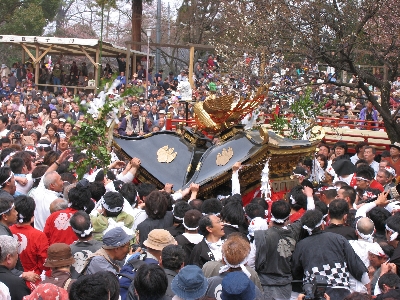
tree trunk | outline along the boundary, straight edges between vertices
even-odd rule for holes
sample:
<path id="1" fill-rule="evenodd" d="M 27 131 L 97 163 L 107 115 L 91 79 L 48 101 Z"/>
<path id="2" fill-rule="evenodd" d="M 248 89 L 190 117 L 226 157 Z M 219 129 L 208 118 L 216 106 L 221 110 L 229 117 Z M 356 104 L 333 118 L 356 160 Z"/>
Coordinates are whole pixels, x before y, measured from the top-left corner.
<path id="1" fill-rule="evenodd" d="M 132 0 L 132 41 L 135 42 L 141 42 L 141 28 L 142 16 L 143 4 L 142 0 Z M 141 45 L 132 43 L 132 44 L 131 48 L 134 50 L 141 51 Z M 134 70 L 135 68 L 137 66 L 134 66 Z M 136 62 L 133 63 L 136 64 Z"/>
<path id="2" fill-rule="evenodd" d="M 391 85 L 389 81 L 383 81 L 381 91 L 381 102 L 380 104 L 376 101 L 374 96 L 368 91 L 367 96 L 368 94 L 368 99 L 372 102 L 380 114 L 383 120 L 386 130 L 388 137 L 392 143 L 400 141 L 400 124 L 397 123 L 395 119 L 390 113 L 390 95 Z M 366 91 L 367 87 L 363 86 L 362 89 Z"/>

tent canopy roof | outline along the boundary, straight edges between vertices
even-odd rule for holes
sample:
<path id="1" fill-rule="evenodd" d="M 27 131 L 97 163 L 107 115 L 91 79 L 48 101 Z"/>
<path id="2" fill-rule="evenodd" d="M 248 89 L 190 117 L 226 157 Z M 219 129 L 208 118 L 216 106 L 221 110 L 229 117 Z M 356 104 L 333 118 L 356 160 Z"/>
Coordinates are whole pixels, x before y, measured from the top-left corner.
<path id="1" fill-rule="evenodd" d="M 85 56 L 83 49 L 91 56 L 95 58 L 96 51 L 99 47 L 100 41 L 96 39 L 65 38 L 53 37 L 22 36 L 11 35 L 0 35 L 0 43 L 5 43 L 17 45 L 23 44 L 28 49 L 36 50 L 36 46 L 39 46 L 39 51 L 44 52 L 52 45 L 51 49 L 46 54 L 59 54 L 75 56 Z M 110 43 L 102 41 L 102 57 L 115 57 L 119 54 L 123 54 L 125 57 L 127 49 L 124 47 L 116 46 Z M 133 50 L 130 50 L 131 54 L 135 54 L 138 56 L 147 56 L 147 53 Z M 150 56 L 154 56 L 151 53 Z"/>

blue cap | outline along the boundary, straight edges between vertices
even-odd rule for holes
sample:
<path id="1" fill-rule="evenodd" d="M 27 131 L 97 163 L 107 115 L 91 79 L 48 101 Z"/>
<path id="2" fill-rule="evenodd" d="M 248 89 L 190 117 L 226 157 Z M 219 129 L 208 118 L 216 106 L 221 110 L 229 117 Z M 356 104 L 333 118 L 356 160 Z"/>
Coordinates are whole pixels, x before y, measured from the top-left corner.
<path id="1" fill-rule="evenodd" d="M 204 275 L 202 270 L 198 266 L 194 265 L 188 265 L 181 269 L 172 281 L 171 286 L 172 291 L 176 294 L 179 298 L 187 300 L 194 300 L 200 298 L 205 295 L 208 286 L 208 282 Z"/>
<path id="2" fill-rule="evenodd" d="M 133 239 L 133 235 L 128 235 L 121 227 L 117 227 L 108 231 L 103 237 L 103 248 L 106 249 L 111 249 L 120 247 L 126 244 L 132 239 Z"/>
<path id="3" fill-rule="evenodd" d="M 253 282 L 248 278 L 246 274 L 241 271 L 229 272 L 223 279 L 222 282 L 222 287 L 221 300 L 228 300 L 232 299 L 239 300 L 254 300 L 256 295 L 255 292 L 255 286 Z"/>

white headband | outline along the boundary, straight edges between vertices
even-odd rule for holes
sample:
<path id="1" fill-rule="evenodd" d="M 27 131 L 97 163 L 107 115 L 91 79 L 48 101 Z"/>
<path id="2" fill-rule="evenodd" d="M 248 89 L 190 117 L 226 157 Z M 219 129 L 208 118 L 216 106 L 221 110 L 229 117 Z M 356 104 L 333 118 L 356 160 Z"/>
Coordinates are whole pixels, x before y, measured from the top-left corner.
<path id="1" fill-rule="evenodd" d="M 284 219 L 279 219 L 275 218 L 271 213 L 271 219 L 269 219 L 273 222 L 282 224 L 286 222 L 286 221 L 289 217 L 289 216 Z"/>
<path id="2" fill-rule="evenodd" d="M 123 206 L 120 207 L 110 208 L 104 200 L 103 201 L 102 205 L 107 211 L 112 212 L 120 212 L 123 208 Z"/>
<path id="3" fill-rule="evenodd" d="M 13 209 L 14 207 L 14 203 L 13 203 L 10 208 L 9 208 L 3 212 L 0 213 L 0 215 L 6 214 L 7 213 Z"/>
<path id="4" fill-rule="evenodd" d="M 78 230 L 73 228 L 74 227 L 71 227 L 74 232 L 78 234 L 80 234 L 81 237 L 85 237 L 89 235 L 93 232 L 93 228 L 91 224 L 90 225 L 90 226 L 87 230 L 81 231 Z"/>
<path id="5" fill-rule="evenodd" d="M 38 144 L 37 143 L 36 148 L 41 147 L 46 148 L 48 148 L 46 147 L 51 148 L 51 145 L 49 144 Z"/>
<path id="6" fill-rule="evenodd" d="M 220 268 L 219 272 L 220 274 L 225 272 L 227 271 L 231 268 L 238 268 L 240 267 L 245 274 L 246 274 L 249 279 L 251 275 L 250 272 L 246 269 L 245 265 L 247 262 L 247 258 L 246 256 L 245 260 L 237 265 L 233 265 L 229 264 L 224 254 L 222 256 L 225 263 L 225 265 L 221 267 Z"/>
<path id="7" fill-rule="evenodd" d="M 296 201 L 293 196 L 294 195 L 290 195 L 291 204 L 294 205 L 292 204 L 296 204 Z"/>
<path id="8" fill-rule="evenodd" d="M 317 224 L 316 224 L 314 228 L 310 228 L 306 225 L 303 225 L 303 229 L 308 230 L 306 231 L 310 234 L 308 235 L 312 235 L 312 231 L 316 228 L 317 228 L 323 224 L 324 220 L 322 218 L 321 221 Z"/>
<path id="9" fill-rule="evenodd" d="M 2 186 L 10 180 L 14 174 L 11 170 L 10 176 L 5 180 L 5 181 L 0 184 L 0 188 L 1 190 L 1 186 Z"/>
<path id="10" fill-rule="evenodd" d="M 184 221 L 182 222 L 184 223 L 182 223 L 185 228 L 186 229 L 190 231 L 194 231 L 198 229 L 198 226 L 194 228 L 191 228 L 186 225 Z"/>
<path id="11" fill-rule="evenodd" d="M 399 233 L 390 228 L 386 225 L 385 226 L 386 230 L 387 230 L 392 233 L 390 237 L 390 241 L 392 241 L 396 240 L 399 234 Z"/>
<path id="12" fill-rule="evenodd" d="M 375 230 L 375 226 L 374 229 L 371 234 L 366 234 L 360 233 L 360 231 L 358 229 L 358 221 L 356 224 L 356 231 L 359 236 L 363 239 L 367 241 L 372 243 L 374 238 L 373 235 L 373 234 Z"/>
<path id="13" fill-rule="evenodd" d="M 4 158 L 2 162 L 2 166 L 1 164 L 2 168 L 8 161 L 12 156 L 16 154 L 16 152 L 12 152 Z"/>

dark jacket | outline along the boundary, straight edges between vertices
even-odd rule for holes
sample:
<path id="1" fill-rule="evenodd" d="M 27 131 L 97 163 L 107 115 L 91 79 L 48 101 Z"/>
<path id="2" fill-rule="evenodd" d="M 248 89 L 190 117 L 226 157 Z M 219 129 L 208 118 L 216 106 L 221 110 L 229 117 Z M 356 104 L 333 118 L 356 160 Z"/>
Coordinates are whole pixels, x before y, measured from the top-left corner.
<path id="1" fill-rule="evenodd" d="M 292 280 L 291 267 L 291 258 L 296 245 L 301 227 L 300 226 L 300 222 L 296 222 L 294 226 L 288 226 L 285 228 L 274 226 L 266 230 L 256 230 L 254 237 L 256 248 L 256 253 L 255 268 L 259 276 L 262 285 L 285 285 L 290 284 Z"/>
<path id="2" fill-rule="evenodd" d="M 20 300 L 25 296 L 30 294 L 30 290 L 23 279 L 13 274 L 9 269 L 4 266 L 0 265 L 0 282 L 3 282 L 9 289 L 11 297 L 12 300 Z"/>
<path id="3" fill-rule="evenodd" d="M 397 268 L 397 275 L 399 275 L 400 277 L 400 242 L 397 247 L 394 251 L 391 257 L 390 258 L 390 262 L 396 264 Z"/>
<path id="4" fill-rule="evenodd" d="M 202 268 L 205 263 L 209 261 L 215 261 L 215 258 L 212 252 L 205 241 L 205 239 L 204 238 L 201 242 L 194 247 L 189 260 L 189 264 L 192 265 L 196 265 Z"/>
<path id="5" fill-rule="evenodd" d="M 143 243 L 147 238 L 149 233 L 154 229 L 164 229 L 169 227 L 173 225 L 173 217 L 172 212 L 168 211 L 167 212 L 163 219 L 152 219 L 148 218 L 142 222 L 137 226 L 137 230 L 139 231 L 139 239 L 141 247 L 144 247 Z"/>
<path id="6" fill-rule="evenodd" d="M 17 263 L 15 267 L 12 271 L 11 271 L 14 275 L 19 276 L 22 274 L 24 270 L 21 262 L 19 256 L 18 257 Z M 9 228 L 8 227 L 1 223 L 0 224 L 0 236 L 3 235 L 13 237 L 13 235 Z"/>
<path id="7" fill-rule="evenodd" d="M 315 275 L 319 275 L 326 276 L 328 283 L 328 287 L 336 287 L 331 290 L 346 290 L 349 286 L 349 275 L 351 274 L 356 280 L 361 281 L 363 274 L 367 272 L 367 269 L 362 261 L 354 251 L 349 242 L 342 236 L 331 232 L 319 231 L 298 242 L 295 250 L 292 256 L 292 274 L 294 280 L 303 279 L 303 282 L 311 282 L 311 278 Z M 332 298 L 332 295 L 328 293 L 332 300 L 340 298 Z"/>
<path id="8" fill-rule="evenodd" d="M 183 224 L 177 224 L 179 225 L 174 225 L 168 228 L 165 229 L 170 232 L 170 233 L 174 238 L 178 236 L 179 235 L 183 234 L 185 232 L 185 228 L 184 228 Z"/>
<path id="9" fill-rule="evenodd" d="M 345 225 L 341 225 L 331 224 L 329 226 L 325 227 L 325 231 L 328 232 L 335 233 L 341 235 L 347 239 L 348 240 L 356 240 L 358 239 L 356 235 L 355 230 L 353 227 Z"/>
<path id="10" fill-rule="evenodd" d="M 167 276 L 168 281 L 168 285 L 167 290 L 164 297 L 164 300 L 172 300 L 172 299 L 175 295 L 171 288 L 172 282 L 172 281 L 174 278 L 178 273 L 172 270 L 168 269 L 164 269 L 165 272 Z"/>

